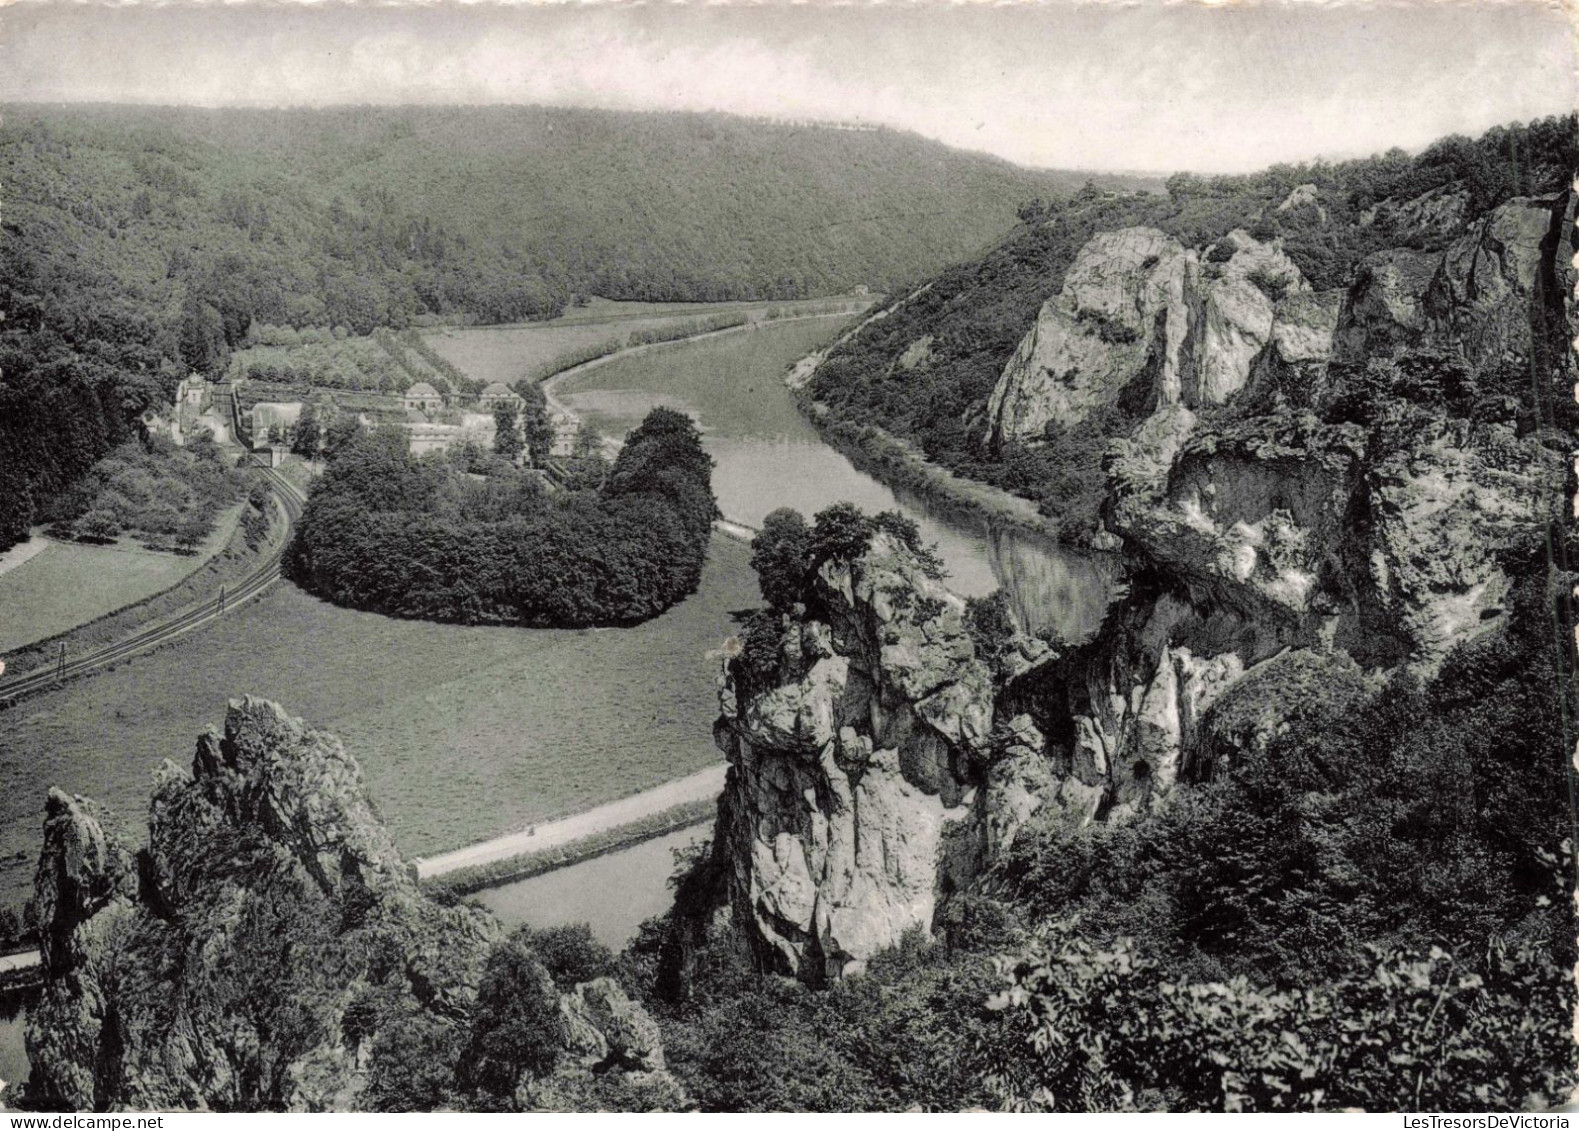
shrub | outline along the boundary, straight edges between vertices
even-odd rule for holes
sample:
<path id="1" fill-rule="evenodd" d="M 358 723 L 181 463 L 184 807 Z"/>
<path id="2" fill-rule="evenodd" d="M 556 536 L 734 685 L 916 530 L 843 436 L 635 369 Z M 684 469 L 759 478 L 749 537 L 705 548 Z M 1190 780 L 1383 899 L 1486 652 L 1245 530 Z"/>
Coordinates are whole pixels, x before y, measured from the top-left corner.
<path id="1" fill-rule="evenodd" d="M 747 678 L 748 685 L 762 685 L 773 679 L 777 672 L 782 648 L 784 632 L 779 615 L 767 610 L 757 610 L 746 617 L 743 628 L 743 647 L 738 661 L 739 669 Z"/>
<path id="2" fill-rule="evenodd" d="M 918 522 L 898 511 L 883 511 L 874 516 L 872 522 L 874 529 L 886 533 L 916 557 L 923 573 L 934 580 L 941 580 L 946 574 L 944 563 L 935 546 L 930 546 L 922 542 Z"/>
<path id="3" fill-rule="evenodd" d="M 1010 1015 L 1020 1040 L 1004 1049 L 989 1082 L 1005 1106 L 1023 1110 L 1110 1111 L 1154 1107 L 1218 1111 L 1327 1110 L 1480 1110 L 1548 1103 L 1565 1094 L 1571 1083 L 1566 1026 L 1569 989 L 1565 975 L 1537 947 L 1497 947 L 1472 961 L 1438 949 L 1423 953 L 1373 947 L 1365 964 L 1332 982 L 1303 989 L 1277 990 L 1242 979 L 1207 983 L 1175 981 L 1128 943 L 1095 945 L 1062 924 L 1049 927 L 1027 951 L 1005 966 L 1009 985 L 990 1004 Z"/>
<path id="4" fill-rule="evenodd" d="M 523 1073 L 542 1078 L 554 1070 L 568 1035 L 554 982 L 530 944 L 529 933 L 518 932 L 497 945 L 490 954 L 477 993 L 467 1045 L 456 1076 L 463 1088 L 506 1099 L 513 1094 Z"/>
<path id="5" fill-rule="evenodd" d="M 616 958 L 612 951 L 594 938 L 589 925 L 583 922 L 534 930 L 527 927 L 515 935 L 529 945 L 552 979 L 556 987 L 562 991 L 572 990 L 578 984 L 613 974 L 616 967 Z"/>
<path id="6" fill-rule="evenodd" d="M 984 597 L 967 597 L 964 618 L 964 624 L 974 643 L 978 656 L 996 671 L 1001 672 L 1005 661 L 1011 652 L 1017 628 L 1007 595 L 1000 589 Z"/>

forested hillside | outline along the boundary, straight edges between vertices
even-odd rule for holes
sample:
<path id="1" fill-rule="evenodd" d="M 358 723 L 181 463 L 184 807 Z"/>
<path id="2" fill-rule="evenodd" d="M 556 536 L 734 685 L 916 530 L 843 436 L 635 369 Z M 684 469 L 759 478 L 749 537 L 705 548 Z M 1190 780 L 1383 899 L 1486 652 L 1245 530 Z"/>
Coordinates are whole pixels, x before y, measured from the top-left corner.
<path id="1" fill-rule="evenodd" d="M 897 286 L 976 250 L 1012 222 L 1016 202 L 1072 188 L 1082 177 L 1024 169 L 896 132 L 799 127 L 729 118 L 507 107 L 294 110 L 288 111 L 36 106 L 10 109 L 0 130 L 6 203 L 0 265 L 0 368 L 0 549 L 21 537 L 46 502 L 135 429 L 136 418 L 165 399 L 185 371 L 219 372 L 254 322 L 293 327 L 402 328 L 440 318 L 491 323 L 553 316 L 577 293 L 618 299 L 701 300 L 787 297 Z"/>
<path id="2" fill-rule="evenodd" d="M 1167 179 L 1165 196 L 1084 191 L 1057 205 L 1032 204 L 1020 210 L 1019 223 L 1004 240 L 977 260 L 952 266 L 913 292 L 890 294 L 885 314 L 831 352 L 807 385 L 807 396 L 827 406 L 830 433 L 851 447 L 871 446 L 865 429 L 874 423 L 919 445 L 931 459 L 963 475 L 998 485 L 1039 502 L 1044 513 L 1061 521 L 1068 540 L 1082 543 L 1096 530 L 1096 508 L 1104 485 L 1099 464 L 1109 439 L 1127 434 L 1147 406 L 1121 404 L 1074 433 L 1006 443 L 988 443 L 987 409 L 994 387 L 1047 300 L 1058 294 L 1075 256 L 1095 233 L 1137 226 L 1156 228 L 1185 246 L 1227 258 L 1232 248 L 1212 245 L 1238 228 L 1260 241 L 1276 241 L 1318 294 L 1347 288 L 1368 256 L 1385 249 L 1439 251 L 1500 204 L 1514 197 L 1561 191 L 1579 160 L 1573 116 L 1492 130 L 1478 139 L 1446 137 L 1414 157 L 1398 150 L 1358 161 L 1276 166 L 1254 175 L 1205 177 L 1182 173 Z"/>

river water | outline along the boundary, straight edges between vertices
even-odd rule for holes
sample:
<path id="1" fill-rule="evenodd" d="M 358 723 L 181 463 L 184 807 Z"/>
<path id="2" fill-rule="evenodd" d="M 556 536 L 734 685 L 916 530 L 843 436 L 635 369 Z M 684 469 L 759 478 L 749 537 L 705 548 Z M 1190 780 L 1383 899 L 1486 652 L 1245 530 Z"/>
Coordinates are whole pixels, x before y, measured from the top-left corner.
<path id="1" fill-rule="evenodd" d="M 943 511 L 927 501 L 885 487 L 824 443 L 801 415 L 782 379 L 790 364 L 825 343 L 841 323 L 831 320 L 773 326 L 617 360 L 560 383 L 556 397 L 608 435 L 623 435 L 657 404 L 680 409 L 697 419 L 705 448 L 715 461 L 714 488 L 725 517 L 755 527 L 776 507 L 791 506 L 809 516 L 836 501 L 850 501 L 868 512 L 897 508 L 916 519 L 926 540 L 935 544 L 948 569 L 948 585 L 964 595 L 982 595 L 1002 586 L 1022 623 L 1033 630 L 1052 627 L 1069 640 L 1083 639 L 1099 627 L 1117 572 L 1111 558 L 1077 554 L 1033 533 Z M 493 910 L 507 927 L 588 922 L 599 939 L 616 950 L 628 942 L 641 922 L 666 910 L 672 897 L 666 881 L 675 869 L 674 852 L 710 834 L 701 825 L 551 873 L 479 893 L 476 900 Z M 25 1074 L 21 1011 L 14 1002 L 0 1005 L 0 1079 L 16 1082 Z"/>
<path id="2" fill-rule="evenodd" d="M 559 382 L 555 397 L 608 435 L 621 436 L 658 404 L 686 412 L 698 422 L 705 448 L 715 461 L 713 487 L 725 517 L 755 527 L 774 508 L 790 506 L 809 516 L 834 502 L 848 501 L 868 512 L 899 509 L 917 520 L 927 541 L 935 543 L 947 567 L 950 587 L 966 596 L 979 596 L 1003 587 L 1023 625 L 1034 631 L 1052 627 L 1069 640 L 1085 639 L 1099 626 L 1117 570 L 1111 556 L 1077 554 L 1038 534 L 945 510 L 926 500 L 885 487 L 826 444 L 802 415 L 782 379 L 789 366 L 833 335 L 838 320 L 821 320 L 757 329 L 616 360 Z"/>

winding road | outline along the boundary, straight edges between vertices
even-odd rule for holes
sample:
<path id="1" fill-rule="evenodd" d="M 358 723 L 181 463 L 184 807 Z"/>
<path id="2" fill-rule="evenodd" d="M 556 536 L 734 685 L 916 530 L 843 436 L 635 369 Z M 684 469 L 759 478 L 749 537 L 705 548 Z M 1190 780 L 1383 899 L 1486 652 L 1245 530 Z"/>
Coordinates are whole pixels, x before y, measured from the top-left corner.
<path id="1" fill-rule="evenodd" d="M 217 595 L 197 603 L 177 614 L 114 643 L 56 664 L 9 679 L 0 680 L 0 703 L 14 702 L 52 687 L 59 683 L 119 661 L 170 640 L 219 617 L 267 591 L 281 576 L 283 554 L 292 528 L 302 512 L 305 495 L 274 469 L 263 469 L 263 474 L 277 496 L 286 518 L 286 529 L 275 550 L 260 563 L 259 568 L 234 587 L 226 590 L 223 599 Z"/>

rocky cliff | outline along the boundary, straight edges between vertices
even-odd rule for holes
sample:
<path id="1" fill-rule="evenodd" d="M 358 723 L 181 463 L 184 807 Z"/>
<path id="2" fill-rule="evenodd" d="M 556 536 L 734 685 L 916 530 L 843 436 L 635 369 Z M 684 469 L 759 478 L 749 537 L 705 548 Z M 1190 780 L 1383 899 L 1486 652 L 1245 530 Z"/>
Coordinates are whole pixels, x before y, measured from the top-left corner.
<path id="1" fill-rule="evenodd" d="M 1134 228 L 1098 234 L 1081 249 L 1066 275 L 1060 294 L 1047 302 L 1003 374 L 989 403 L 989 442 L 1044 439 L 1050 426 L 1061 431 L 1080 426 L 1097 410 L 1127 401 L 1131 411 L 1148 409 L 1190 419 L 1190 411 L 1223 404 L 1245 388 L 1258 364 L 1292 366 L 1327 358 L 1337 304 L 1315 297 L 1299 270 L 1275 244 L 1263 244 L 1238 230 L 1201 252 L 1185 247 L 1156 229 Z"/>
<path id="2" fill-rule="evenodd" d="M 489 914 L 469 906 L 444 906 L 424 895 L 369 802 L 357 762 L 332 735 L 315 730 L 270 702 L 249 697 L 230 703 L 223 734 L 205 733 L 188 772 L 167 761 L 159 771 L 150 809 L 146 849 L 122 844 L 94 802 L 51 791 L 35 888 L 46 982 L 26 1031 L 32 1071 L 24 1092 L 29 1106 L 53 1109 L 347 1110 L 363 1106 L 381 1055 L 416 1033 L 434 1061 L 463 1038 L 485 960 L 502 933 Z M 615 986 L 578 986 L 562 1005 L 574 1055 L 601 1065 L 614 1049 L 644 1071 L 662 1067 L 662 1051 L 648 1033 L 620 1036 L 616 1028 L 639 1030 L 644 1019 Z"/>
<path id="3" fill-rule="evenodd" d="M 1568 197 L 1511 200 L 1467 228 L 1444 252 L 1388 251 L 1365 262 L 1348 291 L 1315 294 L 1280 248 L 1238 231 L 1209 248 L 1187 248 L 1152 228 L 1100 232 L 1081 251 L 1003 373 L 991 400 L 988 444 L 1053 442 L 1101 412 L 1127 412 L 1135 425 L 1110 453 L 1106 522 L 1122 540 L 1131 586 L 1094 639 L 1061 655 L 1023 643 L 1015 665 L 995 670 L 978 653 L 956 600 L 893 540 L 880 538 L 855 562 L 823 564 L 801 614 L 787 615 L 772 671 L 728 665 L 717 735 L 732 764 L 713 849 L 714 902 L 763 965 L 815 982 L 849 973 L 911 928 L 931 929 L 950 894 L 971 882 L 1033 814 L 1053 806 L 1067 824 L 1123 820 L 1164 803 L 1180 787 L 1253 748 L 1276 723 L 1276 697 L 1289 679 L 1364 681 L 1403 664 L 1429 674 L 1455 646 L 1499 626 L 1507 610 L 1511 561 L 1535 543 L 1562 508 L 1565 467 L 1559 443 L 1544 443 L 1529 406 L 1553 395 L 1570 319 L 1573 203 Z"/>
<path id="4" fill-rule="evenodd" d="M 1092 800 L 1079 784 L 1050 782 L 1038 763 L 1035 733 L 996 714 L 996 676 L 963 623 L 964 602 L 945 588 L 910 550 L 881 532 L 855 561 L 830 560 L 817 569 L 800 612 L 783 616 L 774 657 L 766 665 L 729 664 L 721 693 L 722 713 L 714 731 L 731 764 L 715 836 L 716 897 L 764 967 L 819 982 L 853 972 L 910 929 L 929 930 L 942 897 L 969 881 L 982 860 L 1009 839 L 1032 808 L 1054 798 L 1084 810 Z M 1020 637 L 1002 663 L 1015 672 L 1042 662 L 1051 654 L 1046 644 Z"/>

